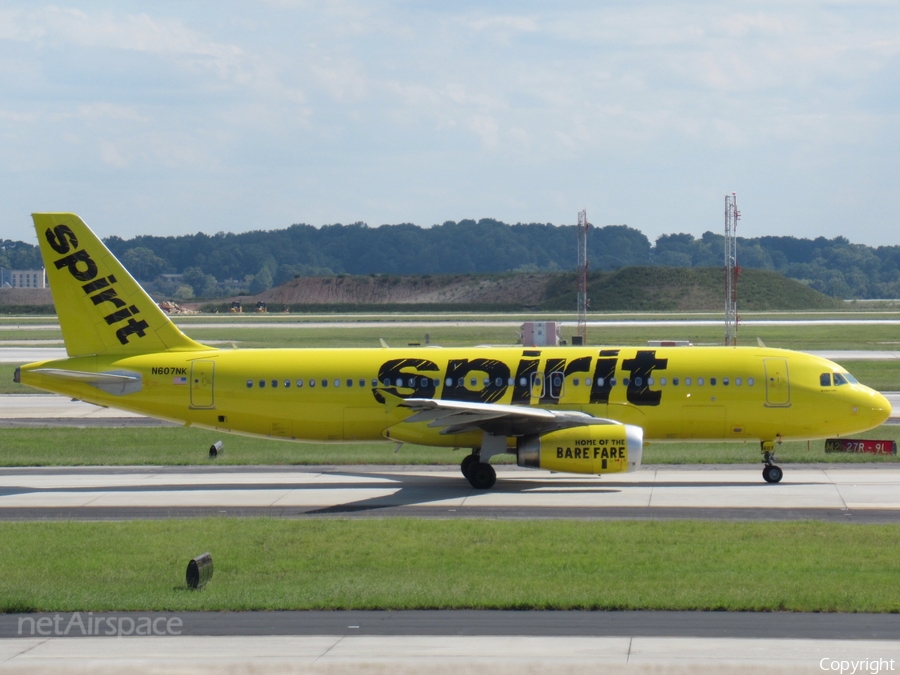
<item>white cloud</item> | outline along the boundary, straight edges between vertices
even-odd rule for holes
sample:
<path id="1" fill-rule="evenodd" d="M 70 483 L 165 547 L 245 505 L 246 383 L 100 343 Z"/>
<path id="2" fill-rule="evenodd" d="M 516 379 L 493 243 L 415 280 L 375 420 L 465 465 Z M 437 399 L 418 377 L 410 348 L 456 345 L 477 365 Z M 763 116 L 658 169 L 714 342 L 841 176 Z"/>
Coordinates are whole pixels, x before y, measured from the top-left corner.
<path id="1" fill-rule="evenodd" d="M 130 206 L 154 193 L 175 224 L 184 208 L 218 216 L 221 229 L 282 225 L 258 219 L 427 223 L 483 214 L 514 221 L 573 219 L 560 205 L 602 203 L 621 222 L 648 222 L 668 231 L 697 228 L 698 196 L 748 184 L 772 194 L 772 213 L 795 213 L 791 195 L 843 180 L 847 166 L 871 165 L 871 180 L 842 181 L 858 198 L 840 203 L 873 204 L 887 188 L 900 141 L 897 106 L 900 6 L 866 2 L 824 5 L 803 0 L 779 2 L 522 3 L 515 5 L 410 4 L 393 0 L 269 1 L 222 6 L 209 0 L 126 11 L 112 0 L 69 0 L 65 6 L 34 7 L 21 0 L 9 0 L 0 11 L 0 121 L 0 225 L 6 209 L 26 208 L 32 178 L 67 161 L 82 167 L 83 186 L 70 191 L 71 175 L 57 189 L 112 213 L 120 202 Z M 790 216 L 818 228 L 847 216 L 843 206 L 824 207 L 825 217 Z M 664 209 L 644 196 L 648 180 L 671 201 Z M 111 175 L 119 182 L 112 197 L 103 185 Z"/>
<path id="2" fill-rule="evenodd" d="M 106 164 L 118 169 L 125 169 L 129 164 L 119 151 L 115 144 L 106 140 L 100 140 L 98 149 L 101 160 Z"/>
<path id="3" fill-rule="evenodd" d="M 94 120 L 101 119 L 124 120 L 139 122 L 146 122 L 150 119 L 138 113 L 137 109 L 133 106 L 126 106 L 108 103 L 97 102 L 78 106 L 78 113 L 82 118 Z"/>

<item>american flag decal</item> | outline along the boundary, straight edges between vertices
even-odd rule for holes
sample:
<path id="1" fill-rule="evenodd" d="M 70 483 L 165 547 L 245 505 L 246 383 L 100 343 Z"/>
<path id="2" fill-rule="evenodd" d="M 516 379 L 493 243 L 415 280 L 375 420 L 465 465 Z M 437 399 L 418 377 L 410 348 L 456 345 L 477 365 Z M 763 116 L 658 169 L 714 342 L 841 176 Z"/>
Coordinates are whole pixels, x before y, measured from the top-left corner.
<path id="1" fill-rule="evenodd" d="M 177 377 L 173 378 L 173 384 L 178 385 L 182 385 L 187 383 L 187 378 L 185 377 Z"/>

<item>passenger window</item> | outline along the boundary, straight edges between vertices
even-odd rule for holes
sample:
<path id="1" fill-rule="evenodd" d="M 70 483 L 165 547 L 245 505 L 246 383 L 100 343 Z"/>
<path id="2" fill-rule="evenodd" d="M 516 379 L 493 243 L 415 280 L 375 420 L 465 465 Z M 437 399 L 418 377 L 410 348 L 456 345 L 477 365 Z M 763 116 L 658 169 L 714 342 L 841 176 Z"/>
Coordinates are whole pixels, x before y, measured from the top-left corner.
<path id="1" fill-rule="evenodd" d="M 266 383 L 265 384 L 265 380 L 260 380 L 259 382 L 259 386 L 260 388 L 264 388 Z"/>
<path id="2" fill-rule="evenodd" d="M 835 386 L 840 386 L 848 383 L 845 377 L 840 373 L 834 373 L 833 377 Z"/>
<path id="3" fill-rule="evenodd" d="M 410 377 L 407 386 L 410 388 L 415 388 L 416 384 L 416 378 L 414 377 Z"/>
<path id="4" fill-rule="evenodd" d="M 728 386 L 730 382 L 729 378 L 725 377 L 722 381 L 723 386 Z"/>
<path id="5" fill-rule="evenodd" d="M 610 385 L 611 387 L 616 385 L 617 381 L 615 377 L 611 378 L 610 379 Z"/>
<path id="6" fill-rule="evenodd" d="M 495 380 L 495 386 L 500 389 L 503 385 L 503 379 L 499 377 L 498 376 Z"/>
<path id="7" fill-rule="evenodd" d="M 366 380 L 364 378 L 360 378 L 359 381 L 359 385 L 361 388 L 365 388 L 366 384 Z M 375 386 L 374 383 L 373 386 Z"/>
<path id="8" fill-rule="evenodd" d="M 316 382 L 314 379 L 310 378 L 309 383 L 309 387 L 313 388 L 316 386 Z"/>
<path id="9" fill-rule="evenodd" d="M 341 383 L 342 382 L 338 379 L 335 379 L 334 381 L 334 385 L 335 387 L 339 387 Z"/>
<path id="10" fill-rule="evenodd" d="M 648 386 L 650 386 L 654 385 L 654 378 L 652 377 L 648 377 L 647 382 Z"/>
<path id="11" fill-rule="evenodd" d="M 580 381 L 579 378 L 574 378 L 573 381 L 573 386 L 579 386 Z"/>
<path id="12" fill-rule="evenodd" d="M 703 386 L 704 384 L 704 378 L 700 377 L 701 378 L 697 378 L 697 385 L 699 386 Z"/>
<path id="13" fill-rule="evenodd" d="M 470 377 L 470 386 L 472 387 L 476 387 L 477 385 L 477 378 L 472 377 L 471 379 Z"/>
<path id="14" fill-rule="evenodd" d="M 636 377 L 635 379 L 634 377 L 634 382 L 635 386 L 640 387 L 643 383 L 643 379 L 640 377 Z"/>
<path id="15" fill-rule="evenodd" d="M 300 388 L 303 386 L 303 382 L 305 382 L 301 379 L 298 379 L 296 383 L 296 385 L 299 389 Z"/>
<path id="16" fill-rule="evenodd" d="M 831 373 L 822 373 L 820 376 L 820 385 L 824 387 L 831 386 L 832 382 L 831 381 Z"/>
<path id="17" fill-rule="evenodd" d="M 383 383 L 385 387 L 389 387 L 391 386 L 391 382 L 390 379 L 386 378 L 383 382 Z"/>
<path id="18" fill-rule="evenodd" d="M 397 378 L 396 381 L 396 385 L 397 387 L 401 387 L 403 386 L 403 382 L 402 378 Z"/>
<path id="19" fill-rule="evenodd" d="M 434 387 L 436 388 L 440 387 L 440 379 L 436 378 L 433 381 Z"/>
<path id="20" fill-rule="evenodd" d="M 253 386 L 253 381 L 251 380 L 247 380 L 246 386 L 248 387 L 246 388 L 252 388 Z"/>
<path id="21" fill-rule="evenodd" d="M 484 378 L 483 381 L 483 386 L 486 387 L 490 385 L 490 379 L 488 378 Z"/>
<path id="22" fill-rule="evenodd" d="M 452 386 L 453 382 L 452 378 L 447 377 L 445 381 L 445 386 L 450 387 Z"/>
<path id="23" fill-rule="evenodd" d="M 515 379 L 513 377 L 509 377 L 511 378 L 508 378 L 507 385 L 511 387 L 514 386 L 515 383 Z"/>
<path id="24" fill-rule="evenodd" d="M 672 385 L 674 386 L 678 386 L 680 381 L 678 377 L 672 379 Z"/>
<path id="25" fill-rule="evenodd" d="M 465 387 L 465 381 L 464 377 L 460 377 L 458 380 L 458 386 L 461 387 Z"/>
<path id="26" fill-rule="evenodd" d="M 371 382 L 371 386 L 374 388 L 378 386 L 378 382 L 376 378 L 373 378 Z M 361 381 L 362 383 L 362 380 Z"/>
<path id="27" fill-rule="evenodd" d="M 626 378 L 623 378 L 623 386 L 629 386 L 630 381 L 628 377 L 624 377 Z"/>
<path id="28" fill-rule="evenodd" d="M 323 388 L 328 386 L 328 382 L 327 379 L 322 379 L 321 382 L 321 384 Z"/>
<path id="29" fill-rule="evenodd" d="M 521 377 L 519 381 L 519 385 L 523 387 L 527 386 L 528 383 L 527 378 L 523 377 Z"/>
<path id="30" fill-rule="evenodd" d="M 346 381 L 346 386 L 348 387 L 352 387 L 353 385 L 353 380 L 349 378 Z"/>
<path id="31" fill-rule="evenodd" d="M 291 382 L 289 379 L 285 379 L 287 380 L 284 380 L 284 387 L 286 388 L 290 388 L 291 384 Z"/>
<path id="32" fill-rule="evenodd" d="M 686 377 L 684 381 L 686 386 L 691 386 L 692 382 L 692 380 L 690 377 Z"/>
<path id="33" fill-rule="evenodd" d="M 421 387 L 424 388 L 428 387 L 430 383 L 430 379 L 428 378 L 422 378 L 421 381 Z"/>
<path id="34" fill-rule="evenodd" d="M 717 382 L 716 378 L 710 378 L 710 384 L 711 386 L 715 386 L 717 383 Z"/>
<path id="35" fill-rule="evenodd" d="M 750 377 L 752 378 L 748 378 L 747 381 L 748 386 L 754 386 L 755 382 L 754 378 Z"/>
<path id="36" fill-rule="evenodd" d="M 592 384 L 592 378 L 588 377 L 589 378 L 585 378 L 584 382 L 585 386 L 591 386 Z"/>
<path id="37" fill-rule="evenodd" d="M 660 379 L 660 385 L 662 386 L 666 386 L 667 382 L 667 378 L 663 377 L 661 378 Z"/>
<path id="38" fill-rule="evenodd" d="M 271 382 L 272 388 L 277 388 L 278 386 L 278 380 L 274 379 Z"/>
<path id="39" fill-rule="evenodd" d="M 597 384 L 599 387 L 603 387 L 605 381 L 603 377 L 597 379 Z"/>

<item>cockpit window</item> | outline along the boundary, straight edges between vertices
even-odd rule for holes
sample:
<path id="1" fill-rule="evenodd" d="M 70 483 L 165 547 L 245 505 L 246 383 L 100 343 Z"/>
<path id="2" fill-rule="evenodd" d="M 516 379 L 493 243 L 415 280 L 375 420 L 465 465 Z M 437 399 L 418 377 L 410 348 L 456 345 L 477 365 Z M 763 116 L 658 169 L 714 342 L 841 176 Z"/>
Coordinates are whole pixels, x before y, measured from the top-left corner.
<path id="1" fill-rule="evenodd" d="M 853 376 L 849 373 L 845 372 L 846 373 L 843 373 L 844 378 L 849 382 L 853 384 L 859 384 L 858 380 Z"/>
<path id="2" fill-rule="evenodd" d="M 822 373 L 820 376 L 820 385 L 824 387 L 831 386 L 831 373 Z"/>
<path id="3" fill-rule="evenodd" d="M 837 386 L 843 385 L 848 383 L 848 381 L 842 373 L 834 373 L 833 376 L 834 381 L 834 385 Z"/>

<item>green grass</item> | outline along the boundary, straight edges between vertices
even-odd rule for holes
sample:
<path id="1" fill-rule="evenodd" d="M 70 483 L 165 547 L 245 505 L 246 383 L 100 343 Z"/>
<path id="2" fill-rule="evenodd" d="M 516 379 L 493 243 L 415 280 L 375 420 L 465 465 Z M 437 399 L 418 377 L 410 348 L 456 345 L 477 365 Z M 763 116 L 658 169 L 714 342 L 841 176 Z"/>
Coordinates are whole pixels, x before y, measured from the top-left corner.
<path id="1" fill-rule="evenodd" d="M 862 383 L 879 391 L 900 391 L 900 360 L 861 361 L 841 361 L 840 363 Z"/>
<path id="2" fill-rule="evenodd" d="M 12 364 L 0 363 L 0 394 L 34 394 L 45 393 L 30 387 L 13 382 L 14 372 L 18 364 Z"/>
<path id="3" fill-rule="evenodd" d="M 497 608 L 510 609 L 624 609 L 843 612 L 900 612 L 900 525 L 849 525 L 814 522 L 774 523 L 579 521 L 420 520 L 416 519 L 294 520 L 216 518 L 166 521 L 0 523 L 0 612 L 57 611 Z M 216 571 L 208 586 L 198 593 L 185 590 L 184 572 L 188 559 L 206 550 L 212 553 Z"/>
<path id="4" fill-rule="evenodd" d="M 239 347 L 353 347 L 379 346 L 379 338 L 385 339 L 391 346 L 404 346 L 411 342 L 425 343 L 425 333 L 429 334 L 431 344 L 446 346 L 470 346 L 480 344 L 514 344 L 518 334 L 518 326 L 455 326 L 456 321 L 509 321 L 516 324 L 535 316 L 494 314 L 490 315 L 436 315 L 405 317 L 386 315 L 335 315 L 327 317 L 268 315 L 248 317 L 190 317 L 177 320 L 184 333 L 198 340 L 235 341 Z M 827 349 L 896 349 L 900 340 L 900 329 L 890 325 L 864 325 L 748 326 L 739 327 L 739 344 L 753 346 L 760 337 L 767 346 L 806 350 Z M 645 345 L 647 340 L 656 339 L 690 340 L 696 344 L 720 344 L 724 338 L 722 325 L 702 326 L 606 326 L 589 328 L 589 344 Z M 257 321 L 268 323 L 303 323 L 313 321 L 380 322 L 378 327 L 305 327 L 251 328 L 246 323 Z M 590 316 L 591 320 L 654 319 L 683 320 L 697 318 L 717 320 L 720 314 L 615 314 Z M 61 333 L 56 327 L 43 330 L 0 330 L 0 340 L 61 339 Z M 445 324 L 420 328 L 391 325 L 398 319 L 402 321 L 416 320 L 441 321 Z M 759 314 L 743 318 L 797 318 L 799 314 Z M 841 317 L 846 318 L 846 314 L 802 314 L 808 318 Z M 568 339 L 575 330 L 573 326 L 564 329 L 562 337 Z M 209 322 L 229 324 L 221 329 L 207 326 Z M 881 316 L 865 314 L 865 319 Z M 575 316 L 565 316 L 566 320 L 573 321 Z M 546 320 L 560 317 L 543 316 Z"/>
<path id="5" fill-rule="evenodd" d="M 762 455 L 757 443 L 650 443 L 644 446 L 643 465 L 669 464 L 741 464 L 761 462 Z M 824 440 L 805 442 L 786 442 L 776 448 L 776 456 L 779 464 L 784 465 L 800 463 L 900 463 L 900 456 L 884 455 L 832 453 L 827 455 L 824 451 Z M 851 438 L 859 438 L 896 441 L 900 446 L 900 425 L 888 424 L 861 434 L 856 434 Z"/>
<path id="6" fill-rule="evenodd" d="M 396 454 L 392 443 L 335 444 L 331 443 L 299 443 L 253 438 L 198 429 L 177 427 L 149 428 L 64 428 L 0 428 L 0 466 L 159 465 L 192 465 L 205 464 L 228 465 L 449 465 L 458 464 L 468 451 L 405 445 Z M 759 447 L 753 443 L 652 443 L 645 446 L 643 464 L 746 464 L 760 461 Z M 824 441 L 785 443 L 776 450 L 779 463 L 868 462 L 899 462 L 899 457 L 849 454 L 824 454 Z M 900 425 L 886 425 L 858 436 L 872 439 L 900 441 Z M 217 440 L 224 440 L 225 452 L 215 460 L 208 459 L 208 447 Z M 492 463 L 515 463 L 511 454 L 493 458 Z"/>
<path id="7" fill-rule="evenodd" d="M 283 465 L 423 464 L 458 464 L 468 451 L 405 445 L 395 454 L 394 444 L 389 442 L 348 444 L 287 442 L 233 435 L 198 429 L 175 427 L 151 428 L 12 428 L 0 429 L 0 466 L 144 465 L 252 464 Z M 215 460 L 208 459 L 209 445 L 218 440 L 224 440 L 225 452 Z M 510 462 L 511 458 L 504 457 L 500 460 Z"/>

